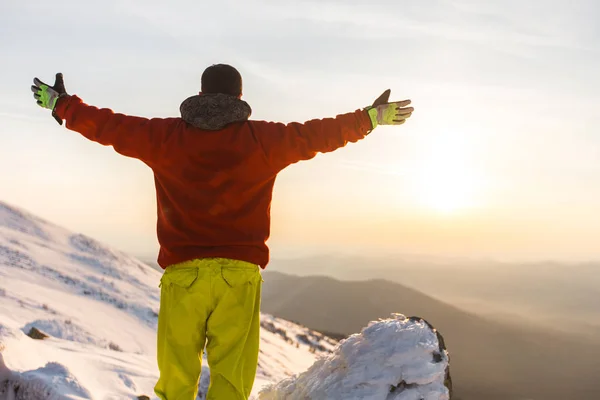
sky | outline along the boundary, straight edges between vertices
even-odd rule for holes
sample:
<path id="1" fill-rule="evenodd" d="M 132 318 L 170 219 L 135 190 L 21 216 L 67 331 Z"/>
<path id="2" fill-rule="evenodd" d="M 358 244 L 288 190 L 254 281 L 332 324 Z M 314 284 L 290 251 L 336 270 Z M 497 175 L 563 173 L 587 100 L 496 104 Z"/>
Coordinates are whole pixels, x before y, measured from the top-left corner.
<path id="1" fill-rule="evenodd" d="M 125 158 L 56 124 L 49 112 L 36 106 L 29 89 L 33 76 L 52 84 L 55 72 L 63 72 L 68 93 L 80 96 L 86 103 L 128 114 L 150 117 L 178 116 L 180 102 L 199 91 L 201 72 L 209 65 L 222 62 L 234 65 L 244 76 L 244 99 L 253 107 L 253 119 L 287 122 L 332 116 L 368 106 L 384 89 L 392 89 L 392 100 L 411 99 L 416 110 L 409 121 L 401 127 L 380 127 L 361 142 L 289 167 L 279 175 L 274 192 L 270 246 L 274 258 L 318 252 L 400 253 L 491 258 L 505 260 L 600 260 L 600 146 L 598 105 L 600 101 L 600 4 L 594 0 L 497 1 L 455 0 L 406 1 L 262 0 L 201 2 L 184 0 L 33 1 L 0 0 L 0 200 L 15 204 L 63 226 L 92 236 L 138 256 L 155 258 L 158 246 L 155 236 L 156 204 L 151 171 L 139 161 Z"/>

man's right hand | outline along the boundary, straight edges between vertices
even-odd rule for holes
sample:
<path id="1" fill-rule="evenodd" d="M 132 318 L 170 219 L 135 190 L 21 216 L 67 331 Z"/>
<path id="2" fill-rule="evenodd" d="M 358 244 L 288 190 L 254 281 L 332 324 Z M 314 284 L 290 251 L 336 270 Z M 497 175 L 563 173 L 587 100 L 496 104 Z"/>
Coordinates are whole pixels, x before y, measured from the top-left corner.
<path id="1" fill-rule="evenodd" d="M 411 104 L 411 100 L 407 100 L 396 102 L 388 102 L 390 93 L 391 91 L 388 89 L 380 96 L 375 101 L 372 106 L 368 107 L 367 111 L 371 120 L 373 128 L 379 125 L 401 125 L 411 116 L 414 109 L 413 107 L 406 107 Z"/>

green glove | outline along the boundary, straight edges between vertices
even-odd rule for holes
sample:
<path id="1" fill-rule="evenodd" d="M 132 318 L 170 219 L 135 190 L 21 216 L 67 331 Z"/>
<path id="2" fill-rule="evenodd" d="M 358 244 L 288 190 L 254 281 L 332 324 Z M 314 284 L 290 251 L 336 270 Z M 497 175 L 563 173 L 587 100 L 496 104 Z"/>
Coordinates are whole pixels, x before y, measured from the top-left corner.
<path id="1" fill-rule="evenodd" d="M 37 78 L 34 78 L 34 85 L 31 86 L 31 89 L 34 94 L 34 98 L 36 99 L 39 106 L 52 110 L 52 116 L 56 119 L 58 123 L 62 125 L 63 121 L 55 113 L 55 107 L 58 100 L 60 98 L 67 95 L 64 84 L 62 73 L 57 73 L 56 76 L 54 86 L 50 86 L 44 83 Z"/>
<path id="2" fill-rule="evenodd" d="M 397 102 L 388 102 L 389 96 L 391 91 L 388 88 L 373 104 L 373 105 L 366 108 L 372 123 L 373 129 L 379 125 L 401 125 L 411 116 L 414 109 L 413 107 L 407 107 L 411 102 L 410 100 L 406 100 Z"/>

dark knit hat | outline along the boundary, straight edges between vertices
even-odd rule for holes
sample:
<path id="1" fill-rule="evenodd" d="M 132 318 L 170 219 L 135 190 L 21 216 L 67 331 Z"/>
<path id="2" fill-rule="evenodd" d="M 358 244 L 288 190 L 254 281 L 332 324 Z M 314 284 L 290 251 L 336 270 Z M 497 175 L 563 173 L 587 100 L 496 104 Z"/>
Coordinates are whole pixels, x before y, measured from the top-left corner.
<path id="1" fill-rule="evenodd" d="M 219 93 L 225 94 L 238 97 L 242 94 L 242 78 L 240 73 L 232 66 L 225 64 L 216 64 L 207 68 L 203 73 L 201 79 L 201 89 L 202 93 L 212 94 Z"/>

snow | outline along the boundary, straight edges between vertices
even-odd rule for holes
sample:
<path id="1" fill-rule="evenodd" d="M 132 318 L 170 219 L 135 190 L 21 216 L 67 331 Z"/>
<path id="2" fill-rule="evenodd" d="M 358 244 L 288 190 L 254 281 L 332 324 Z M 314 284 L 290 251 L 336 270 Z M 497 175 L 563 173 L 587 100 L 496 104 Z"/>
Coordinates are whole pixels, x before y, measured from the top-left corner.
<path id="1" fill-rule="evenodd" d="M 82 328 L 68 320 L 58 320 L 49 319 L 45 320 L 36 320 L 25 325 L 22 329 L 23 332 L 27 334 L 32 328 L 36 328 L 41 331 L 53 337 L 70 341 L 82 343 L 87 343 L 95 345 L 99 347 L 109 347 L 109 344 L 105 341 L 96 337 Z"/>
<path id="2" fill-rule="evenodd" d="M 160 290 L 158 286 L 161 273 L 132 257 L 107 247 L 88 237 L 70 232 L 18 209 L 0 202 L 0 400 L 134 399 L 143 394 L 155 399 L 153 388 L 158 378 L 155 343 Z M 253 394 L 254 399 L 348 399 L 447 400 L 449 395 L 443 384 L 444 372 L 448 362 L 447 354 L 440 350 L 436 335 L 425 323 L 399 317 L 373 323 L 362 331 L 340 343 L 308 328 L 262 313 L 259 364 Z M 204 400 L 209 379 L 205 358 L 197 398 Z M 34 328 L 49 336 L 44 340 L 35 340 L 26 335 Z"/>
<path id="3" fill-rule="evenodd" d="M 0 353 L 6 366 L 0 367 L 0 400 L 11 399 L 16 386 L 20 387 L 18 399 L 133 399 L 142 394 L 154 399 L 153 388 L 158 376 L 156 361 L 156 332 L 160 290 L 158 286 L 161 273 L 134 258 L 106 246 L 84 235 L 72 233 L 21 210 L 0 202 Z M 262 315 L 261 350 L 254 395 L 264 386 L 288 377 L 309 368 L 320 354 L 326 354 L 335 347 L 336 342 L 304 327 L 267 315 Z M 33 326 L 50 337 L 45 340 L 34 340 L 26 335 Z M 205 394 L 209 379 L 208 370 L 205 364 L 199 390 Z M 23 398 L 25 388 L 32 392 Z M 311 353 L 311 345 L 319 350 Z"/>
<path id="4" fill-rule="evenodd" d="M 9 400 L 45 399 L 50 400 L 77 399 L 89 399 L 91 395 L 86 389 L 82 387 L 74 376 L 61 364 L 51 362 L 36 370 L 19 374 L 11 371 L 5 366 L 2 354 L 0 354 L 0 399 Z"/>
<path id="5" fill-rule="evenodd" d="M 449 390 L 443 385 L 448 363 L 448 353 L 441 349 L 436 334 L 424 321 L 415 321 L 398 314 L 395 318 L 375 322 L 358 334 L 353 335 L 341 343 L 332 354 L 319 360 L 304 373 L 264 388 L 260 395 L 260 400 L 309 399 L 420 400 L 449 400 Z"/>

